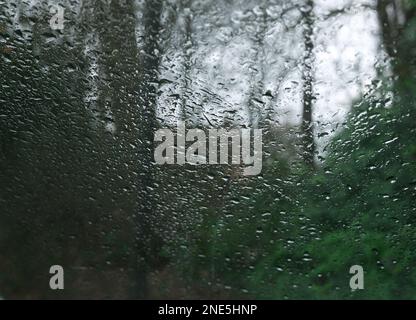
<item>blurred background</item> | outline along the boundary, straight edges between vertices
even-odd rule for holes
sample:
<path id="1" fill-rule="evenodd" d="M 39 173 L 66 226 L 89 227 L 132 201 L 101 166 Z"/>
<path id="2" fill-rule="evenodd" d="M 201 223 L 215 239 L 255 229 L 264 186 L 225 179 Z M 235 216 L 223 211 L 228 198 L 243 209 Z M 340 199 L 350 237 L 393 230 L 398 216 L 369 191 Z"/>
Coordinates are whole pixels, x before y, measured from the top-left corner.
<path id="1" fill-rule="evenodd" d="M 416 139 L 416 69 L 416 0 L 60 0 L 0 0 L 0 296 L 8 299 L 416 299 Z M 160 128 L 175 128 L 179 120 L 189 128 L 263 128 L 263 173 L 257 177 L 245 177 L 240 166 L 157 166 L 154 162 L 154 133 Z M 60 264 L 65 270 L 65 291 L 54 291 L 49 288 L 49 267 Z M 362 265 L 365 272 L 365 290 L 351 292 L 349 270 L 352 265 Z"/>

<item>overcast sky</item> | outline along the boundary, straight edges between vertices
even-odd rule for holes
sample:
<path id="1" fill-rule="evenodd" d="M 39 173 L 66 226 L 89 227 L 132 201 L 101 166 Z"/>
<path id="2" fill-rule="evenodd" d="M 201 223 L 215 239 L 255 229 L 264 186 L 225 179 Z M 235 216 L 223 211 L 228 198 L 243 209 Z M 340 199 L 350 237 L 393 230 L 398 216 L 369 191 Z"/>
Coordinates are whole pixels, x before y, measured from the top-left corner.
<path id="1" fill-rule="evenodd" d="M 193 37 L 194 43 L 192 81 L 187 107 L 197 113 L 202 111 L 212 122 L 219 126 L 228 114 L 223 110 L 236 110 L 231 113 L 234 121 L 247 123 L 246 107 L 252 84 L 256 84 L 259 78 L 255 76 L 253 81 L 253 74 L 263 72 L 264 91 L 270 90 L 278 98 L 274 101 L 262 96 L 256 97 L 266 104 L 271 103 L 273 110 L 271 121 L 276 124 L 300 124 L 302 107 L 301 98 L 302 87 L 300 62 L 303 51 L 303 45 L 301 36 L 302 28 L 300 24 L 289 25 L 300 16 L 298 11 L 293 11 L 282 18 L 280 1 L 267 1 L 267 29 L 264 40 L 264 51 L 260 53 L 261 61 L 253 61 L 258 45 L 252 40 L 258 26 L 262 21 L 262 11 L 258 1 L 230 1 L 226 4 L 209 5 L 209 1 L 205 1 L 207 7 L 201 8 L 195 0 L 193 10 L 203 9 L 194 15 L 193 24 Z M 317 132 L 326 132 L 330 134 L 319 142 L 321 149 L 332 135 L 338 123 L 342 123 L 352 104 L 371 82 L 375 75 L 375 67 L 379 55 L 378 26 L 376 14 L 372 9 L 363 8 L 361 4 L 372 4 L 373 0 L 316 0 L 315 11 L 318 19 L 315 32 L 316 37 L 315 64 L 315 91 L 317 100 L 314 110 Z M 179 108 L 171 97 L 175 92 L 182 91 L 178 82 L 180 78 L 180 42 L 177 38 L 178 46 L 173 46 L 164 61 L 163 76 L 172 80 L 174 84 L 163 86 L 160 113 L 169 122 L 175 121 L 172 111 Z M 325 18 L 329 13 L 347 7 L 346 13 L 329 18 Z M 290 30 L 285 30 L 285 24 L 290 26 Z M 205 119 L 201 118 L 202 122 L 207 126 Z"/>
<path id="2" fill-rule="evenodd" d="M 195 118 L 197 123 L 220 126 L 227 120 L 237 125 L 248 124 L 247 103 L 254 87 L 260 83 L 264 83 L 263 93 L 269 91 L 273 93 L 274 99 L 257 92 L 255 96 L 260 113 L 271 108 L 270 121 L 276 125 L 299 124 L 301 119 L 302 103 L 301 59 L 303 53 L 302 26 L 299 22 L 299 10 L 292 10 L 282 17 L 282 0 L 264 1 L 265 7 L 260 0 L 236 0 L 228 1 L 206 0 L 193 0 L 191 10 L 181 10 L 176 24 L 172 29 L 171 41 L 165 51 L 161 71 L 161 96 L 158 110 L 160 118 L 171 124 L 175 123 L 180 112 L 182 98 L 186 101 L 188 114 Z M 319 142 L 321 149 L 331 136 L 335 127 L 343 121 L 354 100 L 358 98 L 375 76 L 375 66 L 379 57 L 378 25 L 376 14 L 372 9 L 363 9 L 362 4 L 373 4 L 374 0 L 315 0 L 315 12 L 318 19 L 315 32 L 315 77 L 315 93 L 317 99 L 314 110 L 317 132 L 326 132 L 330 134 Z M 20 16 L 41 1 L 31 0 L 22 3 L 22 8 L 9 8 L 17 24 Z M 191 15 L 192 42 L 188 47 L 184 42 L 185 18 L 187 14 Z M 184 78 L 183 62 L 185 53 L 191 57 L 191 69 L 186 83 Z M 93 48 L 86 47 L 85 53 L 90 56 L 91 72 L 97 76 L 97 66 L 92 54 Z M 73 12 L 78 12 L 80 3 L 74 7 L 74 1 L 47 0 L 48 4 L 61 3 L 71 7 Z M 141 18 L 140 10 L 143 1 L 136 0 L 138 11 L 137 37 L 140 42 Z M 264 45 L 260 48 L 257 41 L 264 21 L 267 27 L 264 33 Z M 344 14 L 323 19 L 328 13 L 343 8 L 349 8 Z M 89 41 L 94 45 L 99 46 L 98 41 Z M 89 99 L 95 94 L 92 87 Z M 164 16 L 169 17 L 169 9 Z"/>

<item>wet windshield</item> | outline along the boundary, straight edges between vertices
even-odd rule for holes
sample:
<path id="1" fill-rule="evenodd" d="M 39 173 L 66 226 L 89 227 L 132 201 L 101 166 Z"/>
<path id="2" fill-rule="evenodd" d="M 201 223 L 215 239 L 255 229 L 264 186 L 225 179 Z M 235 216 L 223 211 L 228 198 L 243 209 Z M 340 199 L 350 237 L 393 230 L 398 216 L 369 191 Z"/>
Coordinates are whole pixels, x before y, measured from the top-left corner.
<path id="1" fill-rule="evenodd" d="M 6 299 L 80 298 L 141 299 L 307 299 L 416 298 L 416 262 L 414 222 L 416 211 L 416 146 L 415 105 L 416 3 L 410 0 L 247 0 L 109 0 L 0 0 L 0 296 Z"/>

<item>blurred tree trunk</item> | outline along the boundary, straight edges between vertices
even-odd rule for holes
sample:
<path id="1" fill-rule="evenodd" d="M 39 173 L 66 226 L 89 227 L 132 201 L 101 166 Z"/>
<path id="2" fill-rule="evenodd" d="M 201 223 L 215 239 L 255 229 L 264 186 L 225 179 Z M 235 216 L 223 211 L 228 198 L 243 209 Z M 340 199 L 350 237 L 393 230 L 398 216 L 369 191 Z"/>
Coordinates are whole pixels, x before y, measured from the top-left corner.
<path id="1" fill-rule="evenodd" d="M 192 37 L 192 12 L 191 8 L 192 4 L 190 0 L 180 0 L 180 11 L 184 14 L 183 47 L 183 86 L 181 102 L 182 107 L 181 114 L 181 121 L 185 121 L 187 117 L 186 109 L 187 103 L 188 98 L 187 98 L 190 87 L 191 81 L 192 55 L 193 40 Z"/>
<path id="2" fill-rule="evenodd" d="M 261 113 L 267 113 L 267 110 L 262 110 L 267 106 L 263 101 L 264 91 L 264 87 L 265 69 L 264 71 L 265 55 L 264 40 L 267 30 L 267 16 L 266 5 L 264 1 L 260 4 L 262 15 L 259 22 L 255 20 L 256 28 L 256 32 L 254 36 L 255 51 L 253 59 L 251 81 L 252 81 L 248 104 L 249 124 L 250 127 L 255 128 L 262 127 L 265 123 Z"/>
<path id="3" fill-rule="evenodd" d="M 403 39 L 405 29 L 416 14 L 416 5 L 410 1 L 400 0 L 377 0 L 377 4 L 376 8 L 380 27 L 380 35 L 383 48 L 391 59 L 393 75 L 399 79 L 403 79 L 411 76 L 412 69 L 410 64 L 414 58 L 412 55 L 410 48 L 406 48 L 407 41 Z"/>
<path id="4" fill-rule="evenodd" d="M 305 52 L 303 62 L 303 105 L 302 128 L 302 136 L 303 156 L 306 163 L 314 167 L 315 148 L 316 149 L 314 138 L 313 117 L 313 105 L 314 101 L 313 88 L 314 74 L 313 76 L 314 48 L 313 34 L 314 32 L 314 4 L 313 0 L 307 0 L 303 12 L 304 30 L 303 34 L 304 40 Z"/>
<path id="5" fill-rule="evenodd" d="M 160 60 L 158 39 L 161 28 L 160 18 L 162 7 L 162 0 L 149 0 L 144 3 L 143 21 L 144 31 L 142 49 L 140 53 L 136 39 L 136 17 L 134 0 L 119 1 L 112 0 L 108 5 L 101 1 L 95 2 L 95 11 L 99 13 L 96 19 L 101 47 L 100 68 L 101 87 L 99 94 L 99 104 L 104 107 L 105 115 L 103 120 L 114 125 L 113 135 L 109 135 L 106 150 L 110 157 L 109 162 L 113 171 L 111 175 L 115 209 L 125 213 L 127 219 L 132 216 L 136 225 L 136 246 L 131 258 L 136 275 L 133 297 L 143 299 L 146 295 L 146 270 L 154 263 L 158 263 L 156 258 L 162 247 L 150 224 L 155 215 L 154 195 L 151 193 L 154 182 L 153 151 L 153 142 L 156 125 L 156 110 L 158 71 Z"/>
<path id="6" fill-rule="evenodd" d="M 387 53 L 391 58 L 394 58 L 396 54 L 395 43 L 395 39 L 397 36 L 399 22 L 398 24 L 398 14 L 396 5 L 391 7 L 391 17 L 389 17 L 388 8 L 394 1 L 388 0 L 377 0 L 377 12 L 380 26 L 382 42 Z"/>
<path id="7" fill-rule="evenodd" d="M 144 258 L 147 265 L 154 269 L 162 267 L 165 263 L 164 259 L 160 255 L 163 243 L 161 238 L 152 227 L 153 221 L 158 218 L 156 207 L 157 200 L 154 191 L 155 168 L 154 163 L 154 150 L 153 146 L 154 134 L 157 129 L 158 125 L 156 118 L 156 111 L 159 82 L 159 68 L 161 60 L 160 35 L 162 30 L 161 17 L 163 6 L 163 0 L 146 0 L 144 6 L 143 19 L 144 31 L 142 49 L 140 56 L 139 102 L 138 106 L 140 112 L 138 137 L 140 140 L 139 156 L 140 160 L 139 179 L 139 199 L 137 244 L 139 252 L 143 252 L 143 256 L 138 259 Z"/>

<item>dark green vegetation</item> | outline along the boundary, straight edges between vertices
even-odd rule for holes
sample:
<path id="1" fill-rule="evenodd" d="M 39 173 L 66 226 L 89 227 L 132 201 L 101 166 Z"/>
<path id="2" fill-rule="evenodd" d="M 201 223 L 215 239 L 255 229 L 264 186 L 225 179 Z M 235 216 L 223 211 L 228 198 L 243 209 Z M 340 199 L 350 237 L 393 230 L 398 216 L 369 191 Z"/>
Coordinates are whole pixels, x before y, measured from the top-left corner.
<path id="1" fill-rule="evenodd" d="M 416 39 L 416 29 L 415 6 L 409 4 L 406 24 L 396 32 L 392 80 L 391 86 L 380 86 L 369 93 L 352 108 L 344 129 L 330 144 L 327 158 L 313 171 L 300 162 L 290 165 L 277 154 L 264 170 L 261 193 L 254 198 L 250 198 L 225 213 L 221 218 L 207 221 L 202 225 L 191 256 L 203 255 L 203 259 L 183 260 L 188 262 L 186 272 L 193 271 L 196 279 L 206 274 L 213 284 L 217 281 L 239 291 L 241 296 L 271 299 L 416 299 L 416 235 L 415 231 L 416 213 Z M 354 265 L 363 265 L 365 272 L 365 290 L 352 293 L 349 284 L 349 268 Z M 260 187 L 254 183 L 253 189 Z"/>
<path id="2" fill-rule="evenodd" d="M 189 11 L 189 1 L 180 1 L 161 19 L 164 2 L 157 0 L 142 1 L 142 43 L 136 43 L 134 1 L 104 3 L 104 1 L 85 1 L 81 17 L 72 12 L 67 18 L 71 36 L 48 29 L 47 8 L 39 7 L 37 18 L 22 19 L 22 30 L 12 29 L 12 18 L 0 7 L 2 49 L 0 63 L 0 293 L 4 298 L 197 298 L 340 299 L 379 298 L 383 299 L 416 298 L 416 22 L 414 1 L 402 1 L 400 22 L 387 15 L 389 1 L 378 0 L 376 10 L 380 20 L 382 45 L 391 64 L 380 71 L 372 89 L 354 104 L 342 129 L 329 145 L 323 161 L 311 165 L 315 150 L 309 119 L 304 119 L 302 128 L 275 126 L 266 121 L 258 121 L 264 129 L 264 168 L 261 177 L 243 178 L 238 167 L 157 167 L 152 164 L 153 132 L 165 123 L 156 116 L 157 97 L 166 80 L 160 80 L 158 70 L 168 49 L 176 13 Z M 184 77 L 183 86 L 189 90 L 193 57 L 190 13 L 183 20 L 183 37 L 178 39 Z M 66 291 L 60 292 L 49 291 L 49 266 L 60 263 L 65 269 Z M 96 59 L 100 67 L 97 79 L 90 79 L 88 56 L 83 55 L 86 43 L 92 46 L 95 35 L 102 44 Z M 365 290 L 352 293 L 349 287 L 349 267 L 362 264 L 365 271 Z M 305 37 L 308 45 L 303 67 L 311 73 L 312 27 L 308 26 Z M 302 96 L 312 104 L 311 87 L 314 78 L 309 74 L 304 77 L 309 89 Z M 183 111 L 193 92 L 184 92 L 177 100 Z M 193 124 L 192 114 L 198 107 L 179 115 Z M 86 100 L 93 87 L 98 91 L 96 101 Z M 313 23 L 310 7 L 305 14 L 307 23 Z M 28 26 L 33 27 L 33 38 L 25 38 Z M 117 128 L 115 135 L 107 130 L 110 126 Z"/>

